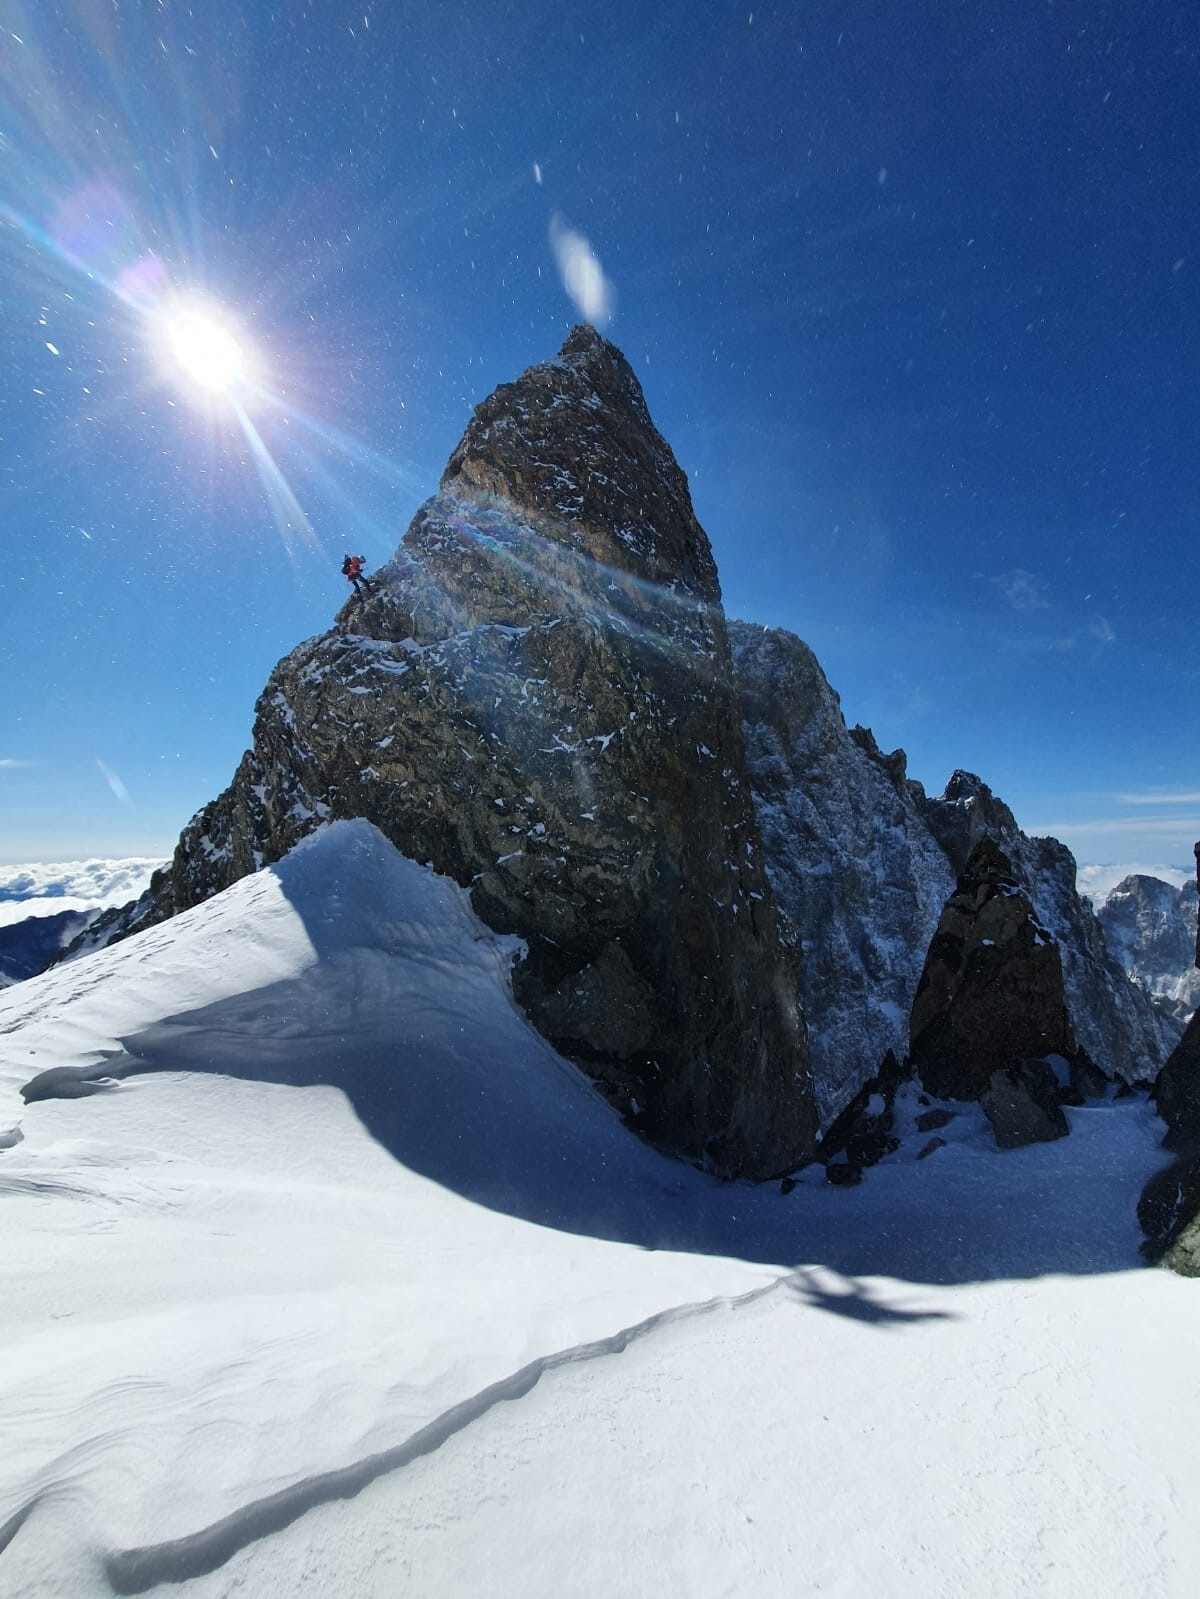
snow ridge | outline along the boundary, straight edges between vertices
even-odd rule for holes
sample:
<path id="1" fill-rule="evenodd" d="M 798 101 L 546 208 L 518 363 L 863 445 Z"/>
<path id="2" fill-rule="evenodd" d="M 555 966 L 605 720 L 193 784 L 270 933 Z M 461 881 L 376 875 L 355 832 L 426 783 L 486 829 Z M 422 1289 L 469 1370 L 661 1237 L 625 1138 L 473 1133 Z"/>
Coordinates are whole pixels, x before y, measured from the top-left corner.
<path id="1" fill-rule="evenodd" d="M 447 1409 L 396 1447 L 375 1453 L 345 1467 L 309 1477 L 245 1506 L 192 1535 L 154 1545 L 109 1552 L 102 1561 L 114 1592 L 123 1596 L 143 1593 L 164 1582 L 183 1582 L 216 1570 L 246 1546 L 285 1528 L 319 1505 L 355 1496 L 374 1481 L 432 1453 L 499 1404 L 513 1402 L 530 1393 L 545 1375 L 567 1365 L 578 1365 L 621 1354 L 633 1344 L 665 1326 L 723 1311 L 735 1311 L 776 1292 L 788 1277 L 736 1296 L 717 1296 L 709 1300 L 666 1308 L 614 1333 L 542 1356 Z M 13 1534 L 35 1506 L 31 1503 L 16 1514 Z M 0 1549 L 2 1553 L 4 1529 L 0 1529 Z"/>

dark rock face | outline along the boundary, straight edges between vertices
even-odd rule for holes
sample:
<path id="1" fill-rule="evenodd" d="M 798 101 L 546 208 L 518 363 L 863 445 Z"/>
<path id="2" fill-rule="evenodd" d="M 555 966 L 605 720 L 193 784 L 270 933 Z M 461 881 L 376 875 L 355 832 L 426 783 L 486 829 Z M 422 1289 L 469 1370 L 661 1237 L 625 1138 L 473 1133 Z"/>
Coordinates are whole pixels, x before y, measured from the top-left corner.
<path id="1" fill-rule="evenodd" d="M 904 751 L 882 752 L 868 728 L 850 728 L 811 650 L 792 634 L 724 621 L 712 551 L 693 513 L 686 479 L 650 419 L 636 378 L 615 347 L 581 327 L 559 354 L 485 400 L 372 594 L 343 607 L 335 629 L 301 646 L 278 665 L 258 703 L 253 741 L 228 790 L 187 825 L 172 864 L 137 906 L 96 922 L 79 948 L 92 949 L 205 898 L 282 855 L 323 820 L 364 815 L 404 851 L 471 885 L 476 910 L 495 928 L 521 933 L 529 949 L 513 985 L 535 1026 L 588 1071 L 649 1136 L 726 1172 L 762 1176 L 791 1169 L 877 1072 L 888 1051 L 902 1057 L 948 994 L 947 940 L 934 938 L 948 896 L 983 839 L 998 840 L 1038 931 L 1027 960 L 1045 992 L 1005 976 L 990 933 L 974 937 L 953 1013 L 921 1042 L 937 1093 L 942 1074 L 976 1098 L 994 1070 L 1073 1040 L 1105 1074 L 1131 1081 L 1152 1077 L 1178 1034 L 1110 957 L 1098 919 L 1075 892 L 1075 861 L 1061 844 L 1022 835 L 1009 809 L 973 774 L 957 771 L 938 799 L 907 777 Z M 989 1016 L 1018 1028 L 1000 1049 Z M 1049 1017 L 1061 994 L 1066 1021 Z"/>
<path id="2" fill-rule="evenodd" d="M 1032 1143 L 1051 1141 L 1068 1135 L 1069 1127 L 1059 1102 L 1057 1078 L 1052 1067 L 1043 1060 L 1025 1060 L 1016 1065 L 993 1072 L 980 1097 L 981 1106 L 992 1124 L 998 1146 L 1007 1149 L 1022 1147 Z"/>
<path id="3" fill-rule="evenodd" d="M 911 1021 L 911 1060 L 927 1090 L 939 1098 L 979 1099 L 994 1074 L 1027 1059 L 1057 1053 L 1070 1058 L 1076 1049 L 1067 1015 L 1059 953 L 1018 884 L 1009 859 L 988 835 L 978 840 L 938 923 L 914 1002 Z"/>
<path id="4" fill-rule="evenodd" d="M 823 1122 L 827 1126 L 875 1073 L 888 1049 L 903 1057 L 909 1047 L 908 1024 L 929 947 L 948 896 L 981 838 L 998 841 L 1044 932 L 1058 944 L 1064 996 L 1072 1035 L 1104 1074 L 1129 1081 L 1152 1077 L 1176 1040 L 1171 1021 L 1110 956 L 1093 909 L 1076 892 L 1074 858 L 1060 842 L 1023 835 L 1008 807 L 974 774 L 957 770 L 936 799 L 907 775 L 904 751 L 883 752 L 868 728 L 846 726 L 838 699 L 809 647 L 787 632 L 736 622 L 729 624 L 751 783 L 772 888 L 802 942 L 801 995 L 809 1030 L 814 1080 Z"/>
<path id="5" fill-rule="evenodd" d="M 945 853 L 956 878 L 964 872 L 977 844 L 986 837 L 998 843 L 1006 850 L 1021 834 L 1012 812 L 977 775 L 961 770 L 954 771 L 941 797 L 924 799 L 923 810 L 927 825 Z"/>
<path id="6" fill-rule="evenodd" d="M 896 1095 L 905 1076 L 894 1054 L 889 1051 L 877 1076 L 867 1082 L 837 1117 L 822 1138 L 817 1150 L 817 1158 L 828 1165 L 845 1162 L 859 1169 L 874 1165 L 900 1147 L 900 1139 L 894 1133 Z"/>
<path id="7" fill-rule="evenodd" d="M 43 971 L 95 918 L 96 911 L 65 910 L 49 915 L 30 916 L 21 921 L 0 927 L 0 987 L 22 981 Z"/>
<path id="8" fill-rule="evenodd" d="M 1192 1154 L 1182 1158 L 1150 1180 L 1139 1199 L 1138 1220 L 1147 1239 L 1142 1250 L 1152 1261 L 1185 1276 L 1200 1277 L 1200 1155 Z"/>
<path id="9" fill-rule="evenodd" d="M 1167 1124 L 1166 1147 L 1179 1150 L 1200 1148 L 1200 1011 L 1193 1016 L 1184 1036 L 1165 1064 L 1156 1081 L 1154 1091 L 1159 1114 Z"/>
<path id="10" fill-rule="evenodd" d="M 816 1120 L 795 953 L 767 880 L 749 786 L 716 570 L 681 470 L 650 420 L 638 382 L 622 355 L 590 328 L 579 328 L 555 359 L 500 388 L 479 407 L 446 468 L 440 493 L 422 507 L 369 598 L 347 602 L 335 629 L 302 645 L 276 667 L 258 703 L 252 744 L 227 791 L 187 826 L 148 919 L 185 909 L 284 853 L 325 818 L 365 816 L 405 853 L 470 886 L 476 910 L 492 928 L 519 933 L 529 948 L 513 987 L 534 1023 L 559 1049 L 578 1060 L 651 1137 L 724 1173 L 766 1177 L 793 1168 L 813 1144 Z"/>
<path id="11" fill-rule="evenodd" d="M 1165 1147 L 1191 1153 L 1200 1152 L 1200 1010 L 1192 1016 L 1183 1037 L 1164 1065 L 1155 1082 L 1154 1091 L 1159 1113 L 1167 1124 Z M 1196 844 L 1197 876 L 1200 885 L 1200 844 Z M 1200 933 L 1197 933 L 1196 964 L 1200 967 Z"/>
<path id="12" fill-rule="evenodd" d="M 1110 1086 L 1109 1080 L 1105 1076 L 1085 1055 L 1079 1054 L 1071 1060 L 1069 1068 L 1069 1087 L 1078 1103 L 1084 1103 L 1089 1100 L 1102 1099 L 1107 1096 Z"/>
<path id="13" fill-rule="evenodd" d="M 1194 1013 L 1183 1038 L 1167 1061 L 1156 1082 L 1154 1091 L 1160 1116 L 1168 1123 L 1164 1146 L 1183 1153 L 1174 1165 L 1150 1179 L 1139 1200 L 1138 1217 L 1147 1239 L 1144 1249 L 1149 1258 L 1185 1276 L 1200 1276 L 1200 1012 Z M 1198 885 L 1200 881 L 1200 842 L 1195 846 Z M 1200 932 L 1197 933 L 1196 962 L 1200 966 Z"/>
<path id="14" fill-rule="evenodd" d="M 1029 837 L 1020 831 L 1009 808 L 974 774 L 957 770 L 940 798 L 924 800 L 924 816 L 958 873 L 978 840 L 988 836 L 999 843 L 1044 929 L 1058 945 L 1068 1014 L 1077 1044 L 1108 1076 L 1132 1082 L 1152 1077 L 1179 1037 L 1179 1025 L 1130 979 L 1107 947 L 1103 930 L 1090 904 L 1076 891 L 1076 865 L 1070 850 L 1053 838 Z"/>

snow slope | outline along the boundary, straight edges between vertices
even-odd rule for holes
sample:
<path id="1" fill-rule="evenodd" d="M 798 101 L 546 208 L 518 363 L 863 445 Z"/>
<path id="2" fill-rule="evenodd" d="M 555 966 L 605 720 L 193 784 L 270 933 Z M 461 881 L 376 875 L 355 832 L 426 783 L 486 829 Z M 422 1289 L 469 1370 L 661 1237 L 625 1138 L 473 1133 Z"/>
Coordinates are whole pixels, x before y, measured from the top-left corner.
<path id="1" fill-rule="evenodd" d="M 0 1592 L 12 1598 L 166 1591 L 195 1596 L 592 1595 L 860 1593 L 871 1582 L 887 1594 L 1190 1594 L 1200 1531 L 1183 1510 L 1200 1467 L 1193 1352 L 1200 1321 L 1195 1284 L 1138 1266 L 1133 1201 L 1160 1156 L 1155 1121 L 1141 1099 L 1072 1111 L 1073 1137 L 1043 1148 L 997 1155 L 977 1111 L 957 1117 L 927 1160 L 918 1137 L 851 1191 L 804 1173 L 794 1191 L 718 1184 L 645 1148 L 523 1022 L 507 987 L 513 944 L 479 925 L 462 890 L 398 856 L 367 823 L 337 823 L 278 864 L 171 922 L 0 995 L 0 1189 L 5 1241 L 0 1305 Z"/>

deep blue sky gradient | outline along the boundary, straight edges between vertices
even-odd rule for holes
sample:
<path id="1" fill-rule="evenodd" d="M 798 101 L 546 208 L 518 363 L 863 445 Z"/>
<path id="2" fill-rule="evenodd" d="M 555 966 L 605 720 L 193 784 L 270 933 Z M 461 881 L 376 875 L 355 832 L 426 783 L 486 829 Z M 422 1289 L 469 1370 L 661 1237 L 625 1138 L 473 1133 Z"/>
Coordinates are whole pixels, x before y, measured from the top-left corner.
<path id="1" fill-rule="evenodd" d="M 166 851 L 190 814 L 224 786 L 249 738 L 254 699 L 278 656 L 328 624 L 345 591 L 337 566 L 348 543 L 382 562 L 437 479 L 477 400 L 556 348 L 578 315 L 560 282 L 549 237 L 553 215 L 588 237 L 618 295 L 608 335 L 625 350 L 684 469 L 716 552 L 728 613 L 794 629 L 816 649 L 851 721 L 865 721 L 936 792 L 956 765 L 984 775 L 1029 829 L 1058 831 L 1081 859 L 1187 863 L 1200 828 L 1195 623 L 1200 466 L 1200 21 L 1192 2 L 814 0 L 801 6 L 592 4 L 156 3 L 150 0 L 0 0 L 0 670 L 0 859 Z M 317 539 L 288 528 L 230 411 L 205 414 L 156 354 L 152 318 L 127 300 L 131 271 L 218 299 L 262 352 L 272 402 L 252 412 L 265 446 Z"/>

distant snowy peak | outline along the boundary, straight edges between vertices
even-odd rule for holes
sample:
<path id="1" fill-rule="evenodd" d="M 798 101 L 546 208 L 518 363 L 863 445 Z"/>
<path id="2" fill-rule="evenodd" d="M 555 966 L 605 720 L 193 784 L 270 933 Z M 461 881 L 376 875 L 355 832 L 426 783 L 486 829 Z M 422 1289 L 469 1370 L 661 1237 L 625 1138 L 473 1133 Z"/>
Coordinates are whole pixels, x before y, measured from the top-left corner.
<path id="1" fill-rule="evenodd" d="M 1127 879 L 1136 876 L 1151 878 L 1180 889 L 1196 881 L 1195 869 L 1188 866 L 1146 863 L 1104 864 L 1090 863 L 1079 865 L 1077 872 L 1077 885 L 1079 893 L 1088 897 L 1097 908 L 1105 901 L 1110 893 Z"/>
<path id="2" fill-rule="evenodd" d="M 1130 977 L 1149 992 L 1166 1001 L 1183 1022 L 1200 1006 L 1200 971 L 1195 967 L 1198 892 L 1195 881 L 1187 881 L 1182 888 L 1148 875 L 1135 874 L 1126 877 L 1109 892 L 1098 913 L 1110 950 Z"/>

